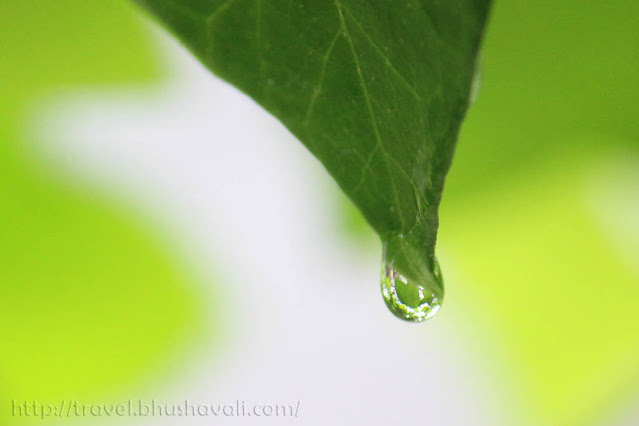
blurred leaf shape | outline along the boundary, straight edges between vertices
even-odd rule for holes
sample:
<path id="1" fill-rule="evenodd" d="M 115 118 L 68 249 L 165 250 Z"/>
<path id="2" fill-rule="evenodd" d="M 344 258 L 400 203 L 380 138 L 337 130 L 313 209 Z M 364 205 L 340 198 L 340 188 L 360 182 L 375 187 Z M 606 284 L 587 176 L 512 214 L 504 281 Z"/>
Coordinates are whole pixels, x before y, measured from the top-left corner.
<path id="1" fill-rule="evenodd" d="M 118 0 L 82 1 L 11 0 L 0 2 L 0 81 L 4 82 L 0 99 L 0 327 L 0 394 L 7 400 L 24 398 L 55 399 L 100 395 L 149 374 L 175 354 L 199 326 L 196 296 L 187 290 L 190 279 L 177 266 L 150 232 L 114 205 L 87 194 L 79 194 L 49 179 L 24 152 L 25 141 L 19 135 L 22 116 L 39 96 L 63 87 L 152 81 L 158 74 L 138 18 L 126 2 Z M 0 423 L 9 411 L 1 410 Z"/>
<path id="2" fill-rule="evenodd" d="M 553 156 L 611 145 L 637 150 L 639 145 L 639 33 L 636 29 L 639 3 L 631 0 L 615 0 L 590 5 L 576 0 L 569 0 L 558 3 L 545 0 L 534 3 L 506 0 L 495 5 L 483 49 L 483 80 L 480 95 L 464 122 L 457 151 L 455 164 L 447 180 L 448 197 L 464 197 L 468 192 L 481 191 L 505 179 L 522 168 L 535 167 Z M 570 139 L 573 135 L 604 135 L 603 139 L 592 138 Z"/>
<path id="3" fill-rule="evenodd" d="M 467 300 L 468 315 L 484 328 L 483 339 L 496 338 L 495 347 L 502 350 L 496 363 L 513 381 L 512 395 L 522 389 L 520 419 L 540 415 L 542 419 L 531 424 L 576 425 L 593 424 L 639 387 L 638 319 L 635 312 L 639 285 L 632 231 L 637 225 L 637 215 L 628 216 L 629 206 L 636 204 L 636 174 L 619 172 L 614 179 L 598 172 L 610 163 L 610 155 L 636 159 L 639 147 L 639 37 L 636 27 L 639 2 L 622 0 L 593 4 L 570 0 L 559 3 L 505 1 L 496 3 L 483 49 L 483 81 L 480 96 L 464 122 L 455 162 L 447 181 L 447 202 L 442 213 L 444 241 L 450 238 L 449 254 L 463 273 L 458 294 Z M 595 206 L 588 186 L 597 179 L 600 194 Z"/>
<path id="4" fill-rule="evenodd" d="M 444 212 L 448 223 L 441 231 L 446 237 L 446 246 L 460 273 L 459 302 L 474 319 L 474 327 L 487 330 L 483 333 L 485 341 L 493 344 L 499 357 L 496 363 L 515 385 L 510 396 L 516 401 L 523 424 L 576 425 L 590 424 L 621 400 L 619 396 L 636 386 L 639 378 L 639 311 L 635 308 L 639 295 L 638 257 L 633 265 L 620 255 L 591 207 L 590 192 L 594 170 L 598 170 L 602 159 L 597 155 L 581 155 L 577 157 L 557 157 L 542 168 L 529 170 L 502 182 L 498 187 L 447 205 Z M 622 193 L 637 202 L 637 194 Z"/>

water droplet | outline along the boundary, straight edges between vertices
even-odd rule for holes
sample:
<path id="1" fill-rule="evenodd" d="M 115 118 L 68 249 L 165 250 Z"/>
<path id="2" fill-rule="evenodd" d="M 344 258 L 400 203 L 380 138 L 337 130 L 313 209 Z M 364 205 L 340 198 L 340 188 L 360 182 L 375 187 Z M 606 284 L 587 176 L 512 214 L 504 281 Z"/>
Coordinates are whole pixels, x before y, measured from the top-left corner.
<path id="1" fill-rule="evenodd" d="M 388 309 L 396 316 L 401 319 L 414 322 L 421 322 L 432 317 L 437 313 L 441 306 L 441 299 L 432 293 L 424 286 L 411 282 L 391 266 L 385 264 L 383 268 L 382 279 L 382 293 Z"/>
<path id="2" fill-rule="evenodd" d="M 440 309 L 443 297 L 443 283 L 438 263 L 434 258 L 431 269 L 428 261 L 422 258 L 418 266 L 412 258 L 409 264 L 406 260 L 411 258 L 414 251 L 407 250 L 405 245 L 400 246 L 397 257 L 392 256 L 393 251 L 389 252 L 389 245 L 384 244 L 384 259 L 382 265 L 381 283 L 382 295 L 389 310 L 400 319 L 412 322 L 421 322 L 433 317 Z M 404 268 L 405 272 L 400 271 L 401 265 L 410 265 Z"/>

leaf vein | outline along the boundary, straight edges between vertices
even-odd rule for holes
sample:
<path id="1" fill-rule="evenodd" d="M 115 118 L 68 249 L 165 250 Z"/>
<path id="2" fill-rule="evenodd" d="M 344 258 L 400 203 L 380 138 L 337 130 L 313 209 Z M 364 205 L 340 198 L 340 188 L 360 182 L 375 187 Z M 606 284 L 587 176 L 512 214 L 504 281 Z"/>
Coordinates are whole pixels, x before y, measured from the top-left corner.
<path id="1" fill-rule="evenodd" d="M 321 91 L 324 81 L 326 73 L 327 65 L 334 47 L 336 43 L 343 31 L 343 27 L 340 25 L 329 46 L 322 58 L 322 62 L 317 86 L 314 89 L 305 114 L 304 123 L 303 121 L 305 127 L 308 126 L 309 120 L 316 101 Z"/>
<path id="2" fill-rule="evenodd" d="M 236 0 L 228 0 L 223 3 L 214 11 L 212 13 L 205 17 L 206 23 L 206 24 L 210 26 L 214 23 L 213 22 L 220 14 L 228 9 L 232 6 L 235 1 Z"/>
<path id="3" fill-rule="evenodd" d="M 397 69 L 379 46 L 373 40 L 368 33 L 360 23 L 346 7 L 342 6 L 344 11 L 348 14 L 351 19 L 357 26 L 366 39 L 376 52 L 382 57 L 386 64 L 393 73 L 400 81 L 413 95 L 417 100 L 421 101 L 422 99 L 417 91 L 408 81 Z"/>
<path id="4" fill-rule="evenodd" d="M 355 63 L 357 73 L 370 117 L 372 126 L 375 134 L 377 143 L 381 149 L 385 152 L 385 158 L 387 166 L 389 178 L 392 184 L 394 196 L 399 215 L 398 216 L 403 228 L 405 224 L 401 211 L 401 204 L 399 199 L 399 195 L 396 183 L 391 170 L 388 160 L 391 156 L 385 148 L 379 130 L 375 113 L 370 99 L 370 95 L 363 76 L 359 60 L 352 38 L 349 33 L 347 24 L 342 11 L 342 6 L 339 0 L 334 0 L 334 3 L 338 11 L 339 17 L 344 30 L 345 37 L 350 47 Z"/>

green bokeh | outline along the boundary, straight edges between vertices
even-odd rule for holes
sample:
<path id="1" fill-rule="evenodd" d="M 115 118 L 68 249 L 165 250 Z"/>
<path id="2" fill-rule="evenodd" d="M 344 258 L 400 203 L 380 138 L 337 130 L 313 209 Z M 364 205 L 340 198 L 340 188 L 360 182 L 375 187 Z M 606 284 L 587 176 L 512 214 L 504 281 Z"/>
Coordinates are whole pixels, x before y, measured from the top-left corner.
<path id="1" fill-rule="evenodd" d="M 639 33 L 636 29 L 636 17 L 639 13 L 639 3 L 629 0 L 618 0 L 588 4 L 574 0 L 558 2 L 534 2 L 496 1 L 484 46 L 482 66 L 482 84 L 477 103 L 471 110 L 463 126 L 456 157 L 447 182 L 446 198 L 461 197 L 499 183 L 520 170 L 533 168 L 553 156 L 600 148 L 605 152 L 613 145 L 624 147 L 639 147 Z M 601 139 L 568 140 L 572 135 L 604 135 Z"/>
<path id="2" fill-rule="evenodd" d="M 193 279 L 177 263 L 174 255 L 157 232 L 121 205 L 98 194 L 80 193 L 64 183 L 64 179 L 38 166 L 37 158 L 26 147 L 36 145 L 21 136 L 24 117 L 38 100 L 59 90 L 108 85 L 139 84 L 157 81 L 160 76 L 146 35 L 133 7 L 123 0 L 86 1 L 82 0 L 7 0 L 0 3 L 0 396 L 3 402 L 0 411 L 0 424 L 21 420 L 11 417 L 8 401 L 26 399 L 45 401 L 76 398 L 83 400 L 110 397 L 150 379 L 186 348 L 202 330 L 201 310 L 192 287 Z"/>
<path id="3" fill-rule="evenodd" d="M 506 376 L 511 388 L 503 390 L 514 401 L 512 412 L 518 424 L 583 425 L 602 420 L 624 401 L 624 395 L 639 388 L 639 313 L 636 309 L 639 291 L 638 255 L 622 256 L 597 219 L 594 204 L 639 197 L 630 190 L 592 201 L 589 195 L 603 168 L 614 167 L 614 161 L 637 153 L 639 143 L 639 33 L 635 30 L 639 4 L 631 1 L 587 3 L 572 0 L 561 2 L 521 2 L 509 0 L 496 3 L 484 48 L 482 89 L 462 129 L 457 155 L 448 180 L 441 213 L 440 245 L 448 260 L 443 262 L 445 278 L 447 262 L 455 272 L 456 282 L 447 281 L 460 297 L 447 299 L 448 304 L 462 303 L 473 325 L 473 332 L 492 344 L 495 370 Z M 637 179 L 637 175 L 621 175 L 608 184 L 618 186 L 626 180 Z"/>
<path id="4" fill-rule="evenodd" d="M 495 371 L 506 376 L 512 388 L 505 390 L 513 401 L 519 424 L 584 425 L 620 406 L 625 392 L 634 391 L 639 384 L 639 311 L 635 308 L 639 295 L 639 276 L 607 236 L 591 206 L 593 173 L 602 157 L 560 157 L 548 165 L 511 178 L 492 190 L 468 196 L 462 201 L 446 204 L 440 243 L 450 266 L 455 269 L 455 297 L 449 297 L 448 304 L 460 303 L 472 321 L 472 332 L 492 348 Z M 637 195 L 627 191 L 623 196 L 629 197 Z"/>

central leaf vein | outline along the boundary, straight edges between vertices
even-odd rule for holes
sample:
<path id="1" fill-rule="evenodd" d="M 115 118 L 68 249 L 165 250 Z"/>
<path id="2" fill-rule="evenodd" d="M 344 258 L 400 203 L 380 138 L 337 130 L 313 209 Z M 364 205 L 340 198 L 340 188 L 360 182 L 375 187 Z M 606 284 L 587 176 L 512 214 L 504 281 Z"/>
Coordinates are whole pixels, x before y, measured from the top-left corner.
<path id="1" fill-rule="evenodd" d="M 337 9 L 342 27 L 344 28 L 344 35 L 350 47 L 355 63 L 357 73 L 370 117 L 371 122 L 376 138 L 377 145 L 385 153 L 384 158 L 386 163 L 388 175 L 392 186 L 399 219 L 403 228 L 405 224 L 401 212 L 401 205 L 398 191 L 395 179 L 390 166 L 389 159 L 390 155 L 384 146 L 377 122 L 376 116 L 370 99 L 370 95 L 362 73 L 361 66 L 352 38 L 350 35 L 342 9 L 341 3 L 337 0 L 335 0 L 335 5 Z"/>

